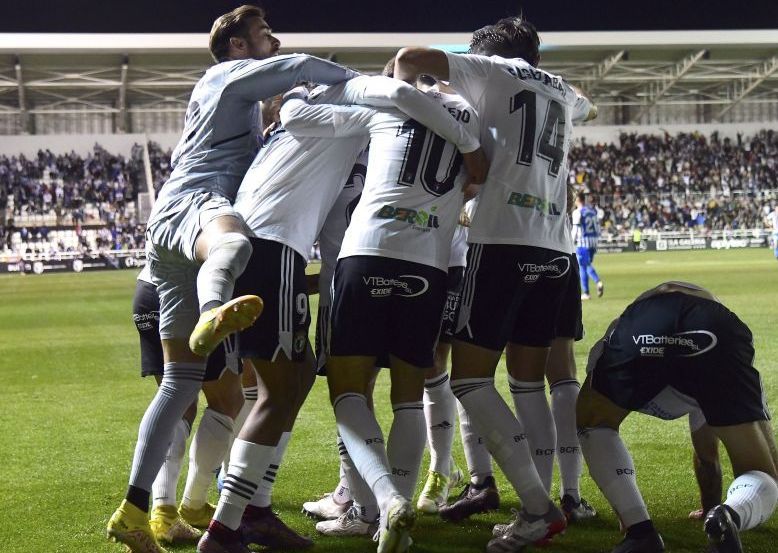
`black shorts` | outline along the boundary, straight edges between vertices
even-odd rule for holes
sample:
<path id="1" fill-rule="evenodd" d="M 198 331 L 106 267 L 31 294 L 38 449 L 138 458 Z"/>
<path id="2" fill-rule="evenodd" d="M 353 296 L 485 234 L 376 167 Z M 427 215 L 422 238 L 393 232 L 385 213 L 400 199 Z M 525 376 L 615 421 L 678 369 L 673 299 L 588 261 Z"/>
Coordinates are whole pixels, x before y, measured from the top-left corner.
<path id="1" fill-rule="evenodd" d="M 457 319 L 456 338 L 475 345 L 496 351 L 502 351 L 508 341 L 521 345 L 547 348 L 556 334 L 557 318 L 571 274 L 572 263 L 570 255 L 548 249 L 526 246 L 472 243 L 469 247 L 460 307 Z"/>
<path id="2" fill-rule="evenodd" d="M 338 260 L 335 273 L 331 321 L 330 356 L 372 356 L 393 355 L 405 362 L 421 368 L 432 367 L 446 295 L 446 272 L 420 263 L 375 256 L 353 256 Z"/>
<path id="3" fill-rule="evenodd" d="M 603 351 L 598 355 L 594 353 L 590 359 L 590 376 L 593 388 L 624 409 L 636 411 L 650 409 L 652 400 L 669 387 L 697 402 L 710 426 L 726 426 L 769 419 L 760 376 L 753 366 L 754 350 L 751 331 L 736 315 L 717 302 L 679 292 L 673 292 L 650 297 L 632 304 L 623 313 L 612 331 L 595 347 Z"/>
<path id="4" fill-rule="evenodd" d="M 164 362 L 163 353 L 159 331 L 159 299 L 156 288 L 153 284 L 141 280 L 137 280 L 133 303 L 133 320 L 139 333 L 141 356 L 141 377 L 152 375 L 162 377 L 164 372 Z M 234 351 L 233 340 L 230 336 L 208 358 L 204 381 L 214 381 L 219 379 L 226 367 L 238 375 L 241 371 L 241 365 Z"/>
<path id="5" fill-rule="evenodd" d="M 281 243 L 264 239 L 250 238 L 253 251 L 247 267 L 237 281 L 234 293 L 235 297 L 250 294 L 258 295 L 264 302 L 263 312 L 254 324 L 238 334 L 238 353 L 241 358 L 256 358 L 273 362 L 282 351 L 290 361 L 303 362 L 309 344 L 308 329 L 311 322 L 305 273 L 306 260 L 296 251 Z"/>
<path id="6" fill-rule="evenodd" d="M 449 267 L 447 281 L 447 297 L 443 312 L 441 324 L 441 329 L 439 341 L 443 343 L 450 343 L 451 339 L 455 332 L 456 322 L 456 316 L 460 301 L 464 275 L 465 267 L 461 266 L 459 267 Z"/>
<path id="7" fill-rule="evenodd" d="M 562 338 L 572 338 L 576 341 L 582 340 L 584 336 L 584 331 L 582 319 L 582 311 L 581 288 L 580 279 L 578 278 L 579 268 L 576 255 L 571 255 L 571 268 L 570 273 L 555 326 L 555 337 Z"/>

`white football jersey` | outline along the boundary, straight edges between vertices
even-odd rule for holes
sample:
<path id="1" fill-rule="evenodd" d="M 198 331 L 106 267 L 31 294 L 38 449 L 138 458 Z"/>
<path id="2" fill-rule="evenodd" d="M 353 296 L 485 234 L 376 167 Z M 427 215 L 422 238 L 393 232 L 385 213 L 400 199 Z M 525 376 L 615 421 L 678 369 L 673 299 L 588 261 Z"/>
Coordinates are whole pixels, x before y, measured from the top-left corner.
<path id="1" fill-rule="evenodd" d="M 462 188 L 466 174 L 462 166 L 462 157 L 456 147 L 414 120 L 397 111 L 376 113 L 372 126 L 368 168 L 364 191 L 346 232 L 339 256 L 371 255 L 395 258 L 431 266 L 447 271 L 452 240 L 463 200 Z M 472 132 L 478 133 L 478 119 L 474 110 L 459 96 L 430 92 L 429 94 L 443 105 L 452 117 Z"/>
<path id="2" fill-rule="evenodd" d="M 330 288 L 344 235 L 349 224 L 352 215 L 358 203 L 362 193 L 366 176 L 368 160 L 368 154 L 366 150 L 359 155 L 351 172 L 324 223 L 319 236 L 319 241 L 321 257 L 321 266 L 319 279 L 320 305 L 331 304 Z"/>
<path id="3" fill-rule="evenodd" d="M 490 169 L 480 195 L 479 206 L 470 229 L 470 242 L 481 243 L 526 245 L 567 252 L 571 249 L 571 239 L 566 226 L 566 164 L 573 122 L 585 119 L 591 108 L 590 102 L 579 94 L 560 77 L 533 67 L 523 60 L 448 53 L 450 84 L 477 110 L 481 124 L 480 141 L 490 161 Z"/>
<path id="4" fill-rule="evenodd" d="M 462 267 L 466 266 L 466 260 L 468 248 L 468 233 L 469 227 L 458 224 L 454 232 L 451 248 L 448 267 Z M 477 197 L 467 202 L 464 207 L 465 213 L 472 220 L 477 202 Z"/>
<path id="5" fill-rule="evenodd" d="M 368 145 L 367 131 L 344 138 L 316 138 L 295 136 L 282 127 L 268 139 L 249 169 L 238 192 L 234 206 L 256 237 L 283 243 L 307 258 L 324 222 L 339 194 L 360 152 Z M 326 100 L 328 92 L 323 92 L 322 97 Z"/>

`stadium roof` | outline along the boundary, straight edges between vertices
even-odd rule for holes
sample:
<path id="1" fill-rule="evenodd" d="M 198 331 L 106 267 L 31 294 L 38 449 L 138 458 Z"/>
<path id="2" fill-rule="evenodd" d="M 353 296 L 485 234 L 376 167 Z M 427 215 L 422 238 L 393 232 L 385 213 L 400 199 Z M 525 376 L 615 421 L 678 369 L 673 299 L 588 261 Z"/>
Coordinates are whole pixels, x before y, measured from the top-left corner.
<path id="1" fill-rule="evenodd" d="M 738 103 L 778 103 L 778 30 L 729 31 L 543 32 L 542 67 L 560 74 L 589 93 L 600 106 L 631 106 L 628 122 L 637 122 L 658 105 L 710 105 L 710 121 L 726 120 L 727 113 Z M 207 34 L 0 34 L 0 114 L 71 113 L 97 112 L 125 115 L 129 111 L 184 112 L 191 88 L 211 62 L 206 48 Z M 316 33 L 279 34 L 285 52 L 309 52 L 367 72 L 377 72 L 401 46 L 428 45 L 455 51 L 464 51 L 470 36 L 464 33 Z"/>

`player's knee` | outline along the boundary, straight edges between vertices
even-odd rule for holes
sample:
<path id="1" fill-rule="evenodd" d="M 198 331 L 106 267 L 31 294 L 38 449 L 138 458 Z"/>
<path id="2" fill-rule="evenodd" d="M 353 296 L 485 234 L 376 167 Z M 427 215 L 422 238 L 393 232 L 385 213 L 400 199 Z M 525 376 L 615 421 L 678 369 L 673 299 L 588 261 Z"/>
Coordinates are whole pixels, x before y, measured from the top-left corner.
<path id="1" fill-rule="evenodd" d="M 226 267 L 235 279 L 244 271 L 250 259 L 253 249 L 249 238 L 238 232 L 226 232 L 218 236 L 214 241 L 209 251 L 209 259 L 216 258 L 223 260 Z"/>

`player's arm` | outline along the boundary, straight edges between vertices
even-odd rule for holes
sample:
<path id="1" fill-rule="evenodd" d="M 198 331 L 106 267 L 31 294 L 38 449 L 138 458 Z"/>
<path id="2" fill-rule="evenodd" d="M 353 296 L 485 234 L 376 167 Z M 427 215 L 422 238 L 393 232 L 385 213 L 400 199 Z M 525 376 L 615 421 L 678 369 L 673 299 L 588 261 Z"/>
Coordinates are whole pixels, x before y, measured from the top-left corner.
<path id="1" fill-rule="evenodd" d="M 385 107 L 398 109 L 456 146 L 462 154 L 472 152 L 480 148 L 480 141 L 467 128 L 456 121 L 446 109 L 433 99 L 405 82 L 394 78 L 379 76 L 360 76 L 342 85 L 342 93 L 338 95 L 336 103 L 365 105 L 375 107 Z"/>
<path id="2" fill-rule="evenodd" d="M 329 104 L 308 104 L 306 93 L 298 88 L 286 95 L 284 103 L 280 111 L 281 122 L 285 129 L 293 135 L 300 137 L 337 138 L 364 135 L 369 134 L 369 125 L 376 112 L 369 108 L 354 106 L 344 106 Z"/>
<path id="3" fill-rule="evenodd" d="M 358 73 L 337 64 L 313 56 L 302 54 L 294 54 L 274 57 L 264 60 L 245 60 L 236 64 L 232 67 L 224 93 L 236 95 L 248 102 L 256 102 L 284 93 L 300 83 L 307 82 L 325 84 L 335 84 L 356 77 Z"/>
<path id="4" fill-rule="evenodd" d="M 693 518 L 702 518 L 711 509 L 721 502 L 722 492 L 722 474 L 718 451 L 718 440 L 715 434 L 703 419 L 702 425 L 697 428 L 692 415 L 690 414 L 691 436 L 694 453 L 693 459 L 695 475 L 700 490 L 701 506 L 701 514 L 698 510 L 689 515 Z"/>
<path id="5" fill-rule="evenodd" d="M 394 74 L 395 78 L 414 83 L 419 74 L 427 74 L 439 80 L 446 81 L 472 105 L 477 108 L 480 100 L 486 89 L 487 83 L 492 70 L 493 64 L 490 58 L 483 56 L 464 54 L 456 54 L 429 48 L 410 47 L 401 49 L 398 53 L 395 60 Z"/>
<path id="6" fill-rule="evenodd" d="M 573 121 L 576 122 L 594 120 L 598 114 L 598 107 L 577 87 L 568 83 L 568 86 L 572 89 L 576 96 L 575 103 L 573 107 Z"/>
<path id="7" fill-rule="evenodd" d="M 420 47 L 407 47 L 400 50 L 395 59 L 394 74 L 395 78 L 411 83 L 416 81 L 420 74 L 426 74 L 431 76 L 438 80 L 449 81 L 449 68 L 448 59 L 445 52 L 436 49 Z"/>

